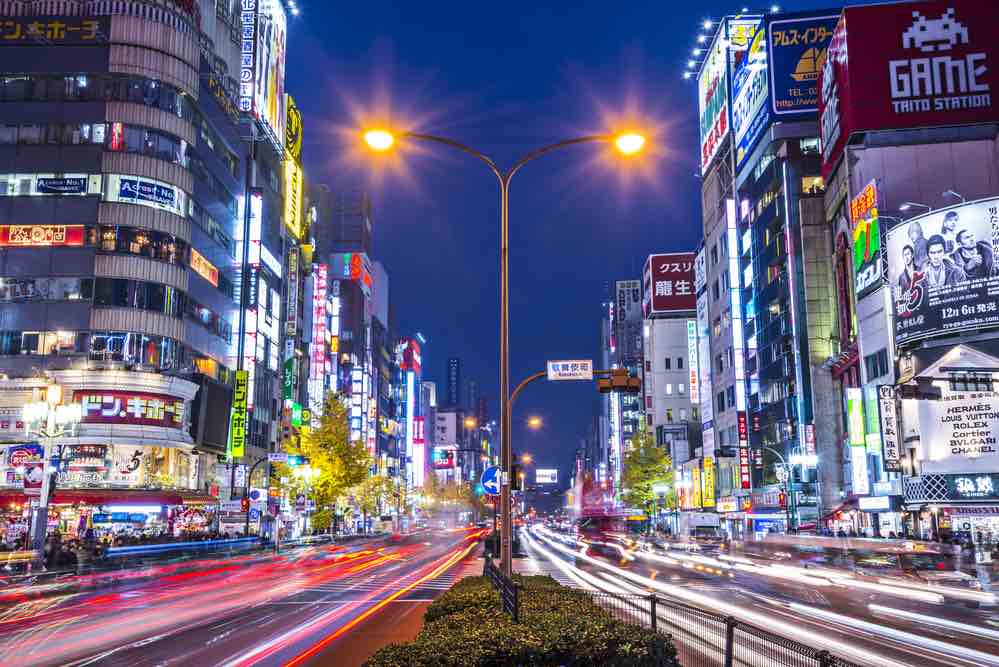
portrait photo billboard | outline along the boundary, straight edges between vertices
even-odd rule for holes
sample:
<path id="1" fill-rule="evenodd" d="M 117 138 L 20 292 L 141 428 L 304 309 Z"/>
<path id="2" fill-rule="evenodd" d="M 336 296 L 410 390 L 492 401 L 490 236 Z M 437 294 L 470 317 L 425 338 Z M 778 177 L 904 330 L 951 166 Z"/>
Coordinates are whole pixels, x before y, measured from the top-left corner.
<path id="1" fill-rule="evenodd" d="M 900 345 L 916 340 L 960 331 L 999 325 L 999 276 L 996 264 L 996 250 L 999 245 L 999 196 L 930 212 L 895 225 L 886 235 L 888 275 L 895 317 L 895 342 Z"/>

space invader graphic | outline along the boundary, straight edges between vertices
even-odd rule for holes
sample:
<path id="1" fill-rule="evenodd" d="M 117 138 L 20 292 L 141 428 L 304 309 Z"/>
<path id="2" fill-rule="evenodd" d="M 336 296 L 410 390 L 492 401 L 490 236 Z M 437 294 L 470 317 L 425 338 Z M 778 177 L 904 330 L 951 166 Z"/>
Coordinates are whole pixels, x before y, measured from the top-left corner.
<path id="1" fill-rule="evenodd" d="M 954 8 L 949 8 L 937 19 L 927 19 L 918 11 L 913 11 L 914 23 L 902 33 L 903 48 L 910 48 L 915 47 L 926 53 L 942 51 L 947 51 L 961 43 L 968 43 L 968 29 L 955 18 L 955 12 Z"/>

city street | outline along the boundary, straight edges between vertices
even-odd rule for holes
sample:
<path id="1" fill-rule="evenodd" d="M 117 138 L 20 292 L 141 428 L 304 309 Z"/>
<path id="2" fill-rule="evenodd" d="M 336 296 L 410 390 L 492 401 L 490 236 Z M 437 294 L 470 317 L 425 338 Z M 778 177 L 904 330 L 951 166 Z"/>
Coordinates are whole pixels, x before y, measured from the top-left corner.
<path id="1" fill-rule="evenodd" d="M 4 665 L 119 665 L 131 667 L 172 664 L 245 666 L 256 665 L 324 664 L 323 650 L 335 650 L 337 640 L 351 641 L 354 629 L 366 621 L 365 634 L 375 633 L 380 613 L 397 619 L 403 607 L 424 606 L 448 587 L 463 570 L 461 562 L 478 543 L 478 531 L 459 530 L 416 533 L 396 543 L 386 539 L 348 546 L 305 547 L 280 554 L 205 562 L 198 570 L 162 576 L 139 584 L 83 594 L 36 599 L 0 607 L 0 650 Z M 352 649 L 353 661 L 363 655 Z"/>
<path id="2" fill-rule="evenodd" d="M 999 665 L 999 607 L 979 607 L 976 601 L 987 599 L 977 591 L 905 584 L 901 579 L 876 585 L 852 576 L 848 572 L 827 570 L 817 572 L 735 556 L 717 557 L 672 551 L 622 553 L 616 559 L 607 551 L 590 546 L 584 553 L 570 536 L 534 527 L 524 541 L 532 562 L 525 566 L 551 575 L 564 584 L 622 594 L 656 594 L 750 623 L 862 664 L 895 665 Z M 680 645 L 703 642 L 712 629 L 685 625 L 682 616 L 671 614 L 668 603 L 659 607 L 659 617 Z"/>

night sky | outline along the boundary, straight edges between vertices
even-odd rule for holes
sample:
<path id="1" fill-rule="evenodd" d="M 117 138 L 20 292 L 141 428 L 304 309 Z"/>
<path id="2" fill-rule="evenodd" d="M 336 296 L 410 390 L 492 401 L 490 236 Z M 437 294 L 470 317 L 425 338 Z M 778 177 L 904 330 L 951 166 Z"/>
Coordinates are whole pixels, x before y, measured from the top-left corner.
<path id="1" fill-rule="evenodd" d="M 527 151 L 561 139 L 637 126 L 654 137 L 654 151 L 626 163 L 599 145 L 576 146 L 534 161 L 514 177 L 511 194 L 511 375 L 512 385 L 553 358 L 598 358 L 600 308 L 615 280 L 639 278 L 648 253 L 693 250 L 701 236 L 696 83 L 681 76 L 703 19 L 741 9 L 737 4 L 718 2 L 551 2 L 511 0 L 496 4 L 461 2 L 326 2 L 303 0 L 304 14 L 290 20 L 287 86 L 303 113 L 307 177 L 339 191 L 365 188 L 373 195 L 374 257 L 386 265 L 399 335 L 424 334 L 424 377 L 443 387 L 448 356 L 462 358 L 464 379 L 477 379 L 494 419 L 498 410 L 498 184 L 482 163 L 446 147 L 405 145 L 398 155 L 380 161 L 358 149 L 358 127 L 375 122 L 458 139 L 508 166 Z M 593 383 L 533 384 L 519 397 L 514 416 L 514 451 L 532 453 L 539 467 L 558 467 L 563 481 L 596 407 L 598 394 Z M 784 11 L 831 7 L 836 3 L 801 0 L 780 5 Z M 542 416 L 546 426 L 536 434 L 524 426 L 529 413 Z"/>

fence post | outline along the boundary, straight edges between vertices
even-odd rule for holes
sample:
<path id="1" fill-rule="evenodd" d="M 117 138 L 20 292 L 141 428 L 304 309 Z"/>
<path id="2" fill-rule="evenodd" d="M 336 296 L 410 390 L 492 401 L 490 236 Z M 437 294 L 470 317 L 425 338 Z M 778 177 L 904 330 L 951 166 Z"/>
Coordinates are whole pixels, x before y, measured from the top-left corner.
<path id="1" fill-rule="evenodd" d="M 820 667 L 833 667 L 834 661 L 832 654 L 826 650 L 820 650 L 815 656 L 818 661 Z"/>
<path id="2" fill-rule="evenodd" d="M 513 600 L 512 619 L 515 624 L 519 622 L 519 586 L 511 581 L 511 584 L 513 596 Z"/>
<path id="3" fill-rule="evenodd" d="M 734 634 L 737 622 L 735 618 L 731 616 L 725 618 L 726 631 L 725 646 L 725 652 L 724 663 L 725 667 L 732 667 L 734 660 Z"/>
<path id="4" fill-rule="evenodd" d="M 650 597 L 650 603 L 651 629 L 656 632 L 657 628 L 657 595 L 653 593 Z"/>

